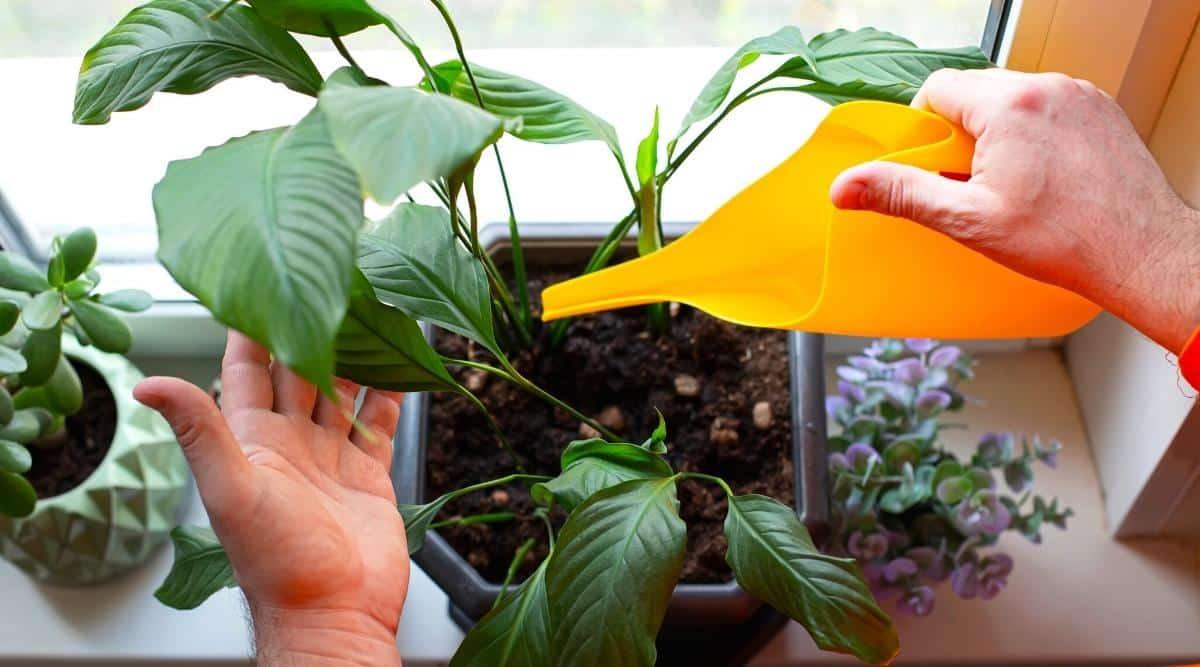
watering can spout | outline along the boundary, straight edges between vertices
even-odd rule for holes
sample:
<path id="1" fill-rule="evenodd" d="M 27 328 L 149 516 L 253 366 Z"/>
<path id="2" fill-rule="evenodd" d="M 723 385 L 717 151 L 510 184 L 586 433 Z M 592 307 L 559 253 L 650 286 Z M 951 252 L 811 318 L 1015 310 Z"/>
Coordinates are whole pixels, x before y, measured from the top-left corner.
<path id="1" fill-rule="evenodd" d="M 924 336 L 976 338 L 1056 336 L 1071 332 L 1091 319 L 1100 310 L 1082 297 L 1014 272 L 940 234 L 908 221 L 869 212 L 836 210 L 829 201 L 829 184 L 845 168 L 873 160 L 894 161 L 941 173 L 970 174 L 974 141 L 958 127 L 935 115 L 900 105 L 877 102 L 853 102 L 834 107 L 804 146 L 684 236 L 655 253 L 547 288 L 543 293 L 544 320 L 661 301 L 681 301 L 736 324 L 868 336 Z"/>

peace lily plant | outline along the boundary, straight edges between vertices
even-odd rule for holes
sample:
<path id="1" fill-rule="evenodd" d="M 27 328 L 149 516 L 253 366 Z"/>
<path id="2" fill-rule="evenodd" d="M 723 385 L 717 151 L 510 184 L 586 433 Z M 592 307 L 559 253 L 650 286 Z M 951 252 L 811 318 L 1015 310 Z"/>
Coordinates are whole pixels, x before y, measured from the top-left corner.
<path id="1" fill-rule="evenodd" d="M 77 123 L 104 124 L 112 113 L 140 108 L 157 92 L 197 94 L 232 76 L 259 75 L 315 99 L 312 110 L 294 126 L 258 131 L 171 164 L 153 194 L 159 234 L 159 258 L 177 281 L 224 323 L 267 346 L 274 356 L 328 394 L 335 374 L 387 391 L 453 391 L 484 407 L 446 368 L 467 365 L 509 382 L 567 411 L 603 437 L 574 442 L 562 453 L 560 474 L 553 478 L 524 473 L 517 448 L 496 434 L 513 459 L 513 475 L 456 490 L 425 505 L 401 506 L 411 550 L 419 550 L 438 510 L 457 497 L 501 484 L 528 483 L 546 518 L 552 505 L 570 512 L 563 526 L 546 521 L 551 553 L 525 582 L 506 593 L 467 636 L 451 664 L 653 664 L 655 639 L 685 558 L 686 526 L 680 517 L 675 483 L 684 477 L 709 481 L 727 494 L 727 560 L 742 587 L 804 625 L 819 646 L 875 663 L 890 662 L 899 648 L 894 626 L 876 604 L 853 559 L 821 555 L 792 509 L 766 496 L 737 496 L 721 478 L 672 470 L 665 459 L 666 425 L 637 445 L 550 394 L 518 372 L 509 359 L 539 336 L 562 340 L 565 324 L 542 328 L 531 315 L 522 245 L 511 196 L 507 197 L 515 290 L 480 244 L 474 186 L 475 165 L 486 150 L 494 154 L 507 196 L 509 187 L 497 143 L 504 134 L 536 143 L 604 142 L 628 191 L 630 209 L 595 250 L 585 271 L 603 268 L 636 225 L 639 254 L 662 247 L 661 202 L 665 186 L 703 140 L 735 109 L 760 96 L 784 91 L 806 93 L 834 105 L 857 98 L 908 102 L 926 77 L 936 69 L 990 66 L 978 48 L 923 50 L 901 37 L 872 29 L 827 32 L 806 41 L 794 26 L 751 40 L 727 59 L 697 95 L 676 134 L 661 137 L 658 119 L 628 161 L 613 126 L 568 98 L 531 81 L 469 62 L 444 1 L 434 0 L 459 58 L 434 66 L 402 26 L 363 0 L 154 0 L 132 11 L 85 55 L 73 115 Z M 157 597 L 172 607 L 191 608 L 235 580 L 218 542 L 206 529 L 184 527 L 176 531 L 177 563 Z M 393 33 L 423 73 L 414 85 L 390 85 L 362 70 L 340 37 L 376 25 Z M 442 357 L 424 340 L 418 319 L 464 336 L 491 353 L 496 364 Z M 324 77 L 291 33 L 329 37 L 348 65 Z M 734 94 L 738 73 L 763 56 L 779 57 L 779 66 Z M 394 208 L 383 220 L 364 222 L 364 196 Z M 668 326 L 661 305 L 649 308 L 649 324 L 661 330 Z M 415 204 L 410 194 L 429 191 L 441 205 Z"/>

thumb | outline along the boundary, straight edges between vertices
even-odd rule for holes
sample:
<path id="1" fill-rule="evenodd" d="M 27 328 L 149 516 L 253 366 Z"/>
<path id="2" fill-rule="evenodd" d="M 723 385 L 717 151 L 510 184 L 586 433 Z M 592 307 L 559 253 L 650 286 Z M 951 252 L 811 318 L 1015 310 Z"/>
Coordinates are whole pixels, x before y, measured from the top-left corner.
<path id="1" fill-rule="evenodd" d="M 982 187 L 977 184 L 958 181 L 912 166 L 880 161 L 856 166 L 841 173 L 834 181 L 830 190 L 831 202 L 840 209 L 866 210 L 911 220 L 954 237 L 964 237 L 970 235 L 968 227 L 986 221 L 988 214 Z"/>
<path id="2" fill-rule="evenodd" d="M 210 514 L 218 515 L 243 505 L 250 490 L 250 465 L 212 398 L 198 387 L 181 379 L 169 377 L 150 377 L 136 385 L 133 393 L 135 399 L 160 413 L 171 426 L 196 480 L 199 491 Z"/>

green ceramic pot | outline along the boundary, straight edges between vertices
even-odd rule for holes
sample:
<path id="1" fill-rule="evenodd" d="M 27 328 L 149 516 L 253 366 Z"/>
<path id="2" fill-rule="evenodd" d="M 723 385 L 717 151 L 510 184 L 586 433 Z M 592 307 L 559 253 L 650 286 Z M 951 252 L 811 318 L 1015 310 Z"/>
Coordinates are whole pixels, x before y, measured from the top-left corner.
<path id="1" fill-rule="evenodd" d="M 21 520 L 0 516 L 0 555 L 37 580 L 54 585 L 77 586 L 104 582 L 141 564 L 166 540 L 186 497 L 188 478 L 187 465 L 168 425 L 155 412 L 133 400 L 132 389 L 143 376 L 126 358 L 81 345 L 64 335 L 63 352 L 96 370 L 106 381 L 117 406 L 117 423 L 112 444 L 97 470 L 80 485 L 61 495 L 39 501 L 33 514 Z"/>

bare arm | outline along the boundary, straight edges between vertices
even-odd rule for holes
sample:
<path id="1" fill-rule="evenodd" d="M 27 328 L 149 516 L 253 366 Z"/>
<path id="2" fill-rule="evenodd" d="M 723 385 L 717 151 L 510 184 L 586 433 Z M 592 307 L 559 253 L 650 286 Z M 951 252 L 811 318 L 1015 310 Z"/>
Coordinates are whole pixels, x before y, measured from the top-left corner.
<path id="1" fill-rule="evenodd" d="M 968 71 L 942 70 L 930 77 L 913 102 L 959 124 L 977 139 L 971 179 L 962 183 L 907 166 L 878 162 L 854 167 L 837 177 L 830 191 L 835 206 L 871 210 L 911 219 L 941 232 L 1026 275 L 1075 291 L 1120 317 L 1172 352 L 1178 352 L 1200 321 L 1200 213 L 1188 206 L 1174 191 L 1117 103 L 1090 83 L 1059 74 L 1024 74 L 997 69 Z"/>

